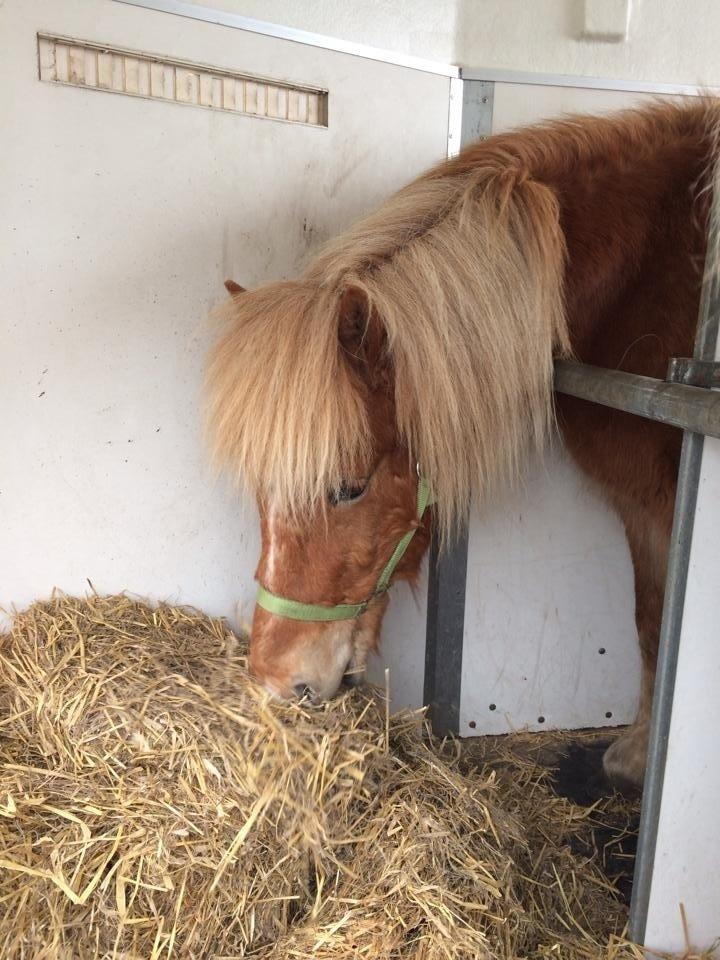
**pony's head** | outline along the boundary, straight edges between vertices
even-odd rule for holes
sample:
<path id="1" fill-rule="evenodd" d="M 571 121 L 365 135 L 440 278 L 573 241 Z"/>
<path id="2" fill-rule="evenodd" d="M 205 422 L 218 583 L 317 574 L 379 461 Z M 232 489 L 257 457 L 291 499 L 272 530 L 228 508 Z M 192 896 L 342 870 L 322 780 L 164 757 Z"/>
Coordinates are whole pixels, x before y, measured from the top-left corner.
<path id="1" fill-rule="evenodd" d="M 231 299 L 222 310 L 227 325 L 211 356 L 208 369 L 209 421 L 216 457 L 255 493 L 261 517 L 262 551 L 256 574 L 259 586 L 250 645 L 250 669 L 274 693 L 285 698 L 310 693 L 319 700 L 333 695 L 345 675 L 359 676 L 377 642 L 391 580 L 416 578 L 429 539 L 431 514 L 439 536 L 446 542 L 466 512 L 471 496 L 514 474 L 528 446 L 542 442 L 551 421 L 552 352 L 567 345 L 560 293 L 563 250 L 554 195 L 526 178 L 511 190 L 504 176 L 482 186 L 476 175 L 429 176 L 406 189 L 356 229 L 330 246 L 300 280 L 273 284 L 248 293 L 230 283 Z M 430 489 L 436 503 L 427 512 Z"/>
<path id="2" fill-rule="evenodd" d="M 390 578 L 415 579 L 429 539 L 428 489 L 397 429 L 392 370 L 383 328 L 370 314 L 364 293 L 350 286 L 338 298 L 335 348 L 324 359 L 320 384 L 308 372 L 294 384 L 291 397 L 280 390 L 266 409 L 265 439 L 276 439 L 264 447 L 265 468 L 272 457 L 278 457 L 274 477 L 259 478 L 254 484 L 261 522 L 262 550 L 256 573 L 260 592 L 253 619 L 250 668 L 271 691 L 284 698 L 307 694 L 321 700 L 333 695 L 345 676 L 352 682 L 362 674 L 369 652 L 376 649 Z M 281 344 L 269 333 L 266 363 L 295 366 L 307 351 L 302 311 L 295 324 L 288 324 L 285 332 L 303 342 Z M 231 281 L 226 283 L 235 307 L 259 317 L 265 297 L 289 297 L 292 303 L 300 293 L 295 284 L 248 293 Z M 250 363 L 239 403 L 252 403 L 252 392 L 264 387 L 251 378 L 262 373 Z M 313 463 L 305 474 L 302 462 L 291 462 L 298 454 L 297 443 L 307 444 L 305 456 L 330 455 L 330 463 Z M 344 432 L 339 439 L 332 435 L 339 427 Z"/>
<path id="3" fill-rule="evenodd" d="M 309 695 L 322 700 L 334 695 L 344 677 L 352 682 L 362 675 L 369 652 L 376 649 L 381 621 L 387 605 L 388 571 L 396 578 L 415 579 L 429 538 L 428 520 L 417 508 L 419 481 L 415 471 L 410 469 L 406 452 L 398 448 L 379 451 L 359 474 L 327 492 L 327 502 L 305 521 L 291 520 L 271 504 L 261 503 L 262 552 L 256 575 L 260 585 L 253 624 L 249 667 L 272 691 L 284 697 Z M 397 565 L 393 562 L 399 548 L 408 545 Z"/>

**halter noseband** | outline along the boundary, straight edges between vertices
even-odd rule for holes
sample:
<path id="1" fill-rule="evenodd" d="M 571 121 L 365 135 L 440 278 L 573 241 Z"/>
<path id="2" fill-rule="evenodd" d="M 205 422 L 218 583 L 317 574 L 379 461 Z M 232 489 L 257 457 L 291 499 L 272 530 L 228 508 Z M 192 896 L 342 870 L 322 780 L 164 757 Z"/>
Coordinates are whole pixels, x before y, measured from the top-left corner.
<path id="1" fill-rule="evenodd" d="M 380 575 L 374 590 L 368 598 L 357 604 L 339 604 L 332 606 L 306 603 L 273 594 L 260 584 L 255 602 L 265 610 L 274 615 L 295 620 L 325 622 L 355 619 L 361 616 L 369 607 L 374 602 L 388 590 L 392 576 L 404 555 L 418 528 L 416 527 L 408 532 L 402 537 Z M 427 508 L 431 503 L 430 487 L 427 481 L 419 475 L 417 494 L 417 519 L 421 520 Z"/>

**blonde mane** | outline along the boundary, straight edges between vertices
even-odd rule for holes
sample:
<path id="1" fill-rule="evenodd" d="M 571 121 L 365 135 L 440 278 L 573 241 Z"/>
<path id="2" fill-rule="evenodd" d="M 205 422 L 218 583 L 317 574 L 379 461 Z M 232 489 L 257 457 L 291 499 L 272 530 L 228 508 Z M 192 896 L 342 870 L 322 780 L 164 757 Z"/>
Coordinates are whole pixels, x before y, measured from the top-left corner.
<path id="1" fill-rule="evenodd" d="M 470 500 L 515 477 L 529 449 L 542 447 L 553 422 L 553 357 L 570 351 L 562 296 L 565 249 L 556 194 L 516 162 L 510 165 L 479 149 L 468 168 L 441 166 L 399 192 L 372 215 L 326 247 L 299 280 L 274 284 L 235 297 L 221 309 L 226 327 L 211 355 L 208 369 L 209 423 L 216 459 L 261 495 L 270 491 L 278 507 L 296 516 L 324 501 L 328 491 L 372 445 L 367 411 L 338 339 L 340 300 L 349 287 L 363 291 L 373 314 L 384 324 L 393 372 L 398 442 L 406 446 L 432 484 L 440 530 L 447 537 L 466 513 Z"/>

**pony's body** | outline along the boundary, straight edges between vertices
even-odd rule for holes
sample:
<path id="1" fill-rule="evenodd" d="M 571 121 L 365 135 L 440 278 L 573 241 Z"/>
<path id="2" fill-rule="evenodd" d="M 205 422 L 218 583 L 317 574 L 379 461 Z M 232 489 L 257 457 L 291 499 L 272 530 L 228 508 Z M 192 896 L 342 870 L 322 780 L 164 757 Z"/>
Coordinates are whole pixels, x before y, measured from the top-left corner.
<path id="1" fill-rule="evenodd" d="M 697 102 L 692 107 L 658 106 L 608 119 L 581 118 L 491 138 L 427 174 L 320 255 L 302 280 L 233 296 L 229 327 L 210 364 L 211 412 L 218 454 L 245 475 L 260 497 L 264 543 L 258 577 L 271 589 L 310 603 L 356 601 L 376 575 L 398 535 L 412 526 L 416 458 L 435 490 L 435 521 L 445 537 L 463 517 L 471 499 L 512 482 L 529 450 L 542 446 L 552 420 L 552 359 L 572 354 L 581 362 L 663 378 L 670 356 L 691 356 L 699 301 L 708 207 L 703 185 L 714 151 L 715 107 Z M 638 723 L 606 756 L 606 770 L 618 781 L 641 783 L 680 446 L 680 431 L 570 398 L 558 397 L 557 418 L 567 449 L 623 518 L 635 569 L 637 625 L 645 667 Z M 257 610 L 253 638 L 255 669 L 278 693 L 308 686 L 327 694 L 349 662 L 360 667 L 376 640 L 384 605 L 379 604 L 348 628 L 293 623 Z M 350 479 L 369 490 L 339 518 L 323 504 L 327 492 Z M 398 576 L 415 577 L 428 536 L 421 536 L 398 569 Z M 322 684 L 322 662 L 335 664 Z"/>
<path id="2" fill-rule="evenodd" d="M 566 134 L 555 150 L 546 151 L 540 165 L 544 181 L 554 184 L 559 199 L 567 252 L 564 287 L 571 350 L 580 362 L 664 379 L 670 356 L 692 356 L 697 321 L 706 237 L 707 203 L 698 188 L 707 172 L 714 142 L 706 104 L 686 111 L 658 111 L 641 117 L 629 115 L 624 125 L 585 120 L 577 130 L 555 128 Z M 616 744 L 605 757 L 606 769 L 613 779 L 637 784 L 643 778 L 650 711 L 681 442 L 681 431 L 570 397 L 557 396 L 558 422 L 567 448 L 583 472 L 592 479 L 619 514 L 626 531 L 635 573 L 636 620 L 644 667 L 640 709 L 635 730 Z M 542 128 L 534 136 L 537 153 L 547 144 Z M 575 139 L 576 158 L 568 164 L 568 141 Z M 521 147 L 528 150 L 528 136 Z"/>

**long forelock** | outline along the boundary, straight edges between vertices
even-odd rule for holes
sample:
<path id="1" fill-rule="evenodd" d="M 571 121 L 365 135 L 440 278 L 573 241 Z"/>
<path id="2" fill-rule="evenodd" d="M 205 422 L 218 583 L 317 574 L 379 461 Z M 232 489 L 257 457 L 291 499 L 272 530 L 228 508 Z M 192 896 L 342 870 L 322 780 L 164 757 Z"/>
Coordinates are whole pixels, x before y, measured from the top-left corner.
<path id="1" fill-rule="evenodd" d="M 336 318 L 337 297 L 331 290 L 311 281 L 274 284 L 234 298 L 217 311 L 223 331 L 210 356 L 207 372 L 208 402 L 208 424 L 216 463 L 231 470 L 236 479 L 262 498 L 271 498 L 279 510 L 297 519 L 325 501 L 328 489 L 338 484 L 357 460 L 367 455 L 371 445 L 367 413 L 360 388 L 339 353 Z"/>

